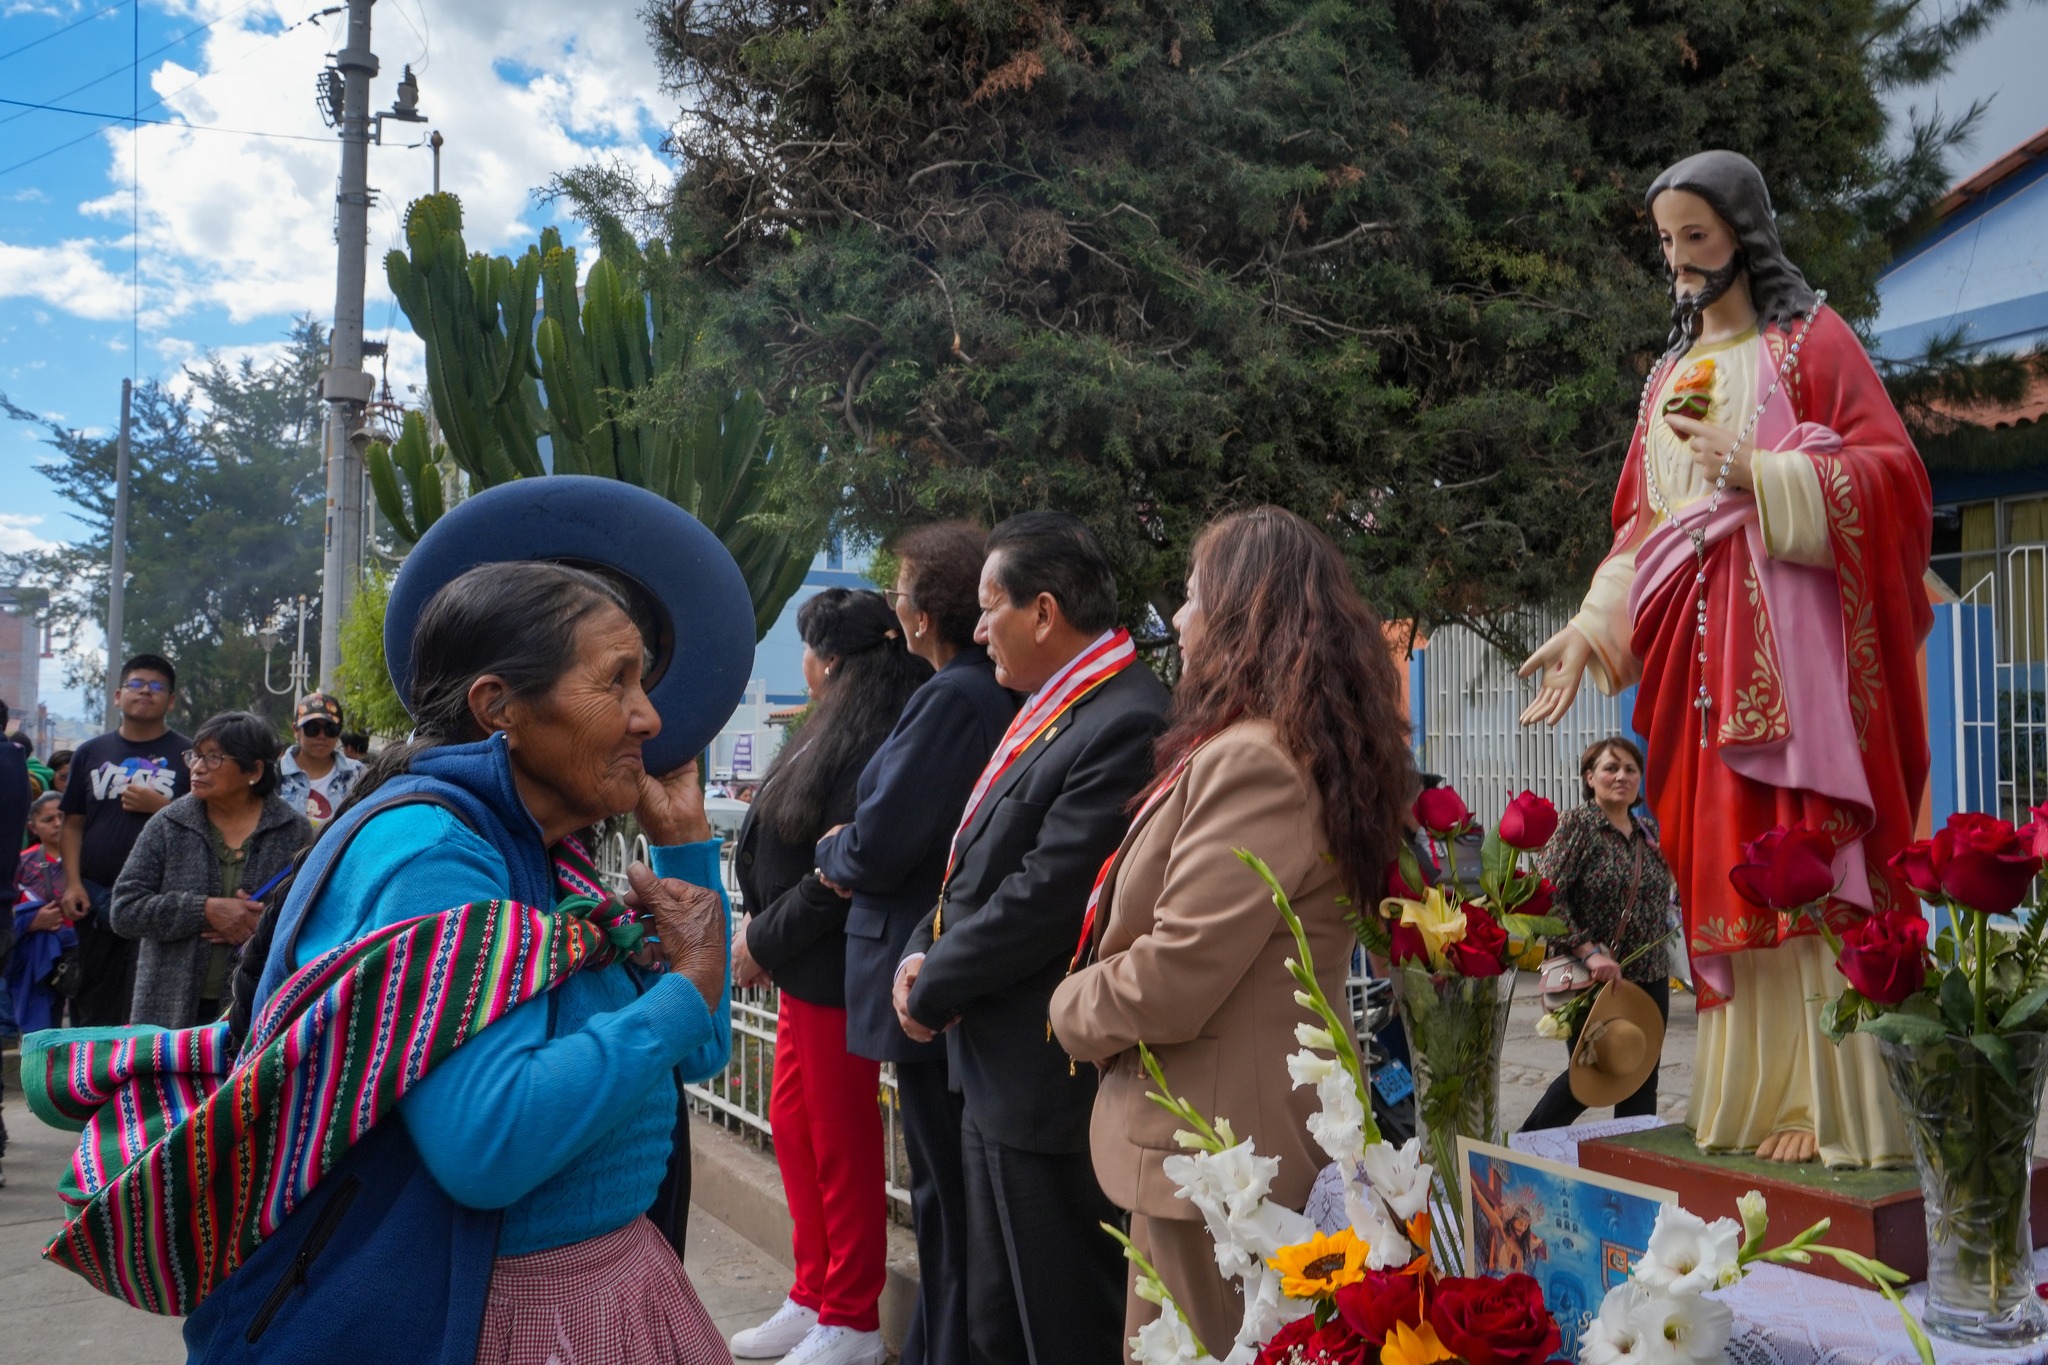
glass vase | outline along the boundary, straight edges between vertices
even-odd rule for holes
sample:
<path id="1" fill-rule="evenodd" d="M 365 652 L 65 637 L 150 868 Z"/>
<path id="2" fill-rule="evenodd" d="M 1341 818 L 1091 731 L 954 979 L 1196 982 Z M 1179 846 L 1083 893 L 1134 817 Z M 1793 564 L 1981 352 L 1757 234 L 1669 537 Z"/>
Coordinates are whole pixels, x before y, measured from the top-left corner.
<path id="1" fill-rule="evenodd" d="M 1888 1076 L 1906 1119 L 1923 1194 L 1928 1248 L 1928 1275 L 1924 1325 L 1932 1335 L 1977 1347 L 2007 1347 L 2035 1341 L 2048 1334 L 2048 1315 L 2035 1292 L 2029 1198 L 2034 1130 L 2048 1067 L 2048 1033 L 2003 1035 L 2013 1054 L 2018 1084 L 2008 1079 L 1969 1039 L 1955 1034 L 1928 1046 L 1879 1041 Z"/>
<path id="2" fill-rule="evenodd" d="M 1457 1207 L 1453 1193 L 1459 1189 L 1458 1136 L 1494 1143 L 1501 1141 L 1499 1102 L 1501 1059 L 1514 986 L 1513 971 L 1490 977 L 1433 976 L 1417 962 L 1394 970 L 1394 992 L 1408 1040 L 1415 1085 L 1415 1110 L 1424 1153 L 1434 1166 L 1441 1192 L 1451 1208 Z"/>

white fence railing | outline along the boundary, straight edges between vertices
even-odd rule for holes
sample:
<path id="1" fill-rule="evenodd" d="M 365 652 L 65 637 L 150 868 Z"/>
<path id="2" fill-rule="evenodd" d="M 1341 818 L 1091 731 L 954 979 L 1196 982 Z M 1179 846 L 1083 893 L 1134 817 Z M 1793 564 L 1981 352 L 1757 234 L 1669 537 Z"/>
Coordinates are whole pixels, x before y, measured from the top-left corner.
<path id="1" fill-rule="evenodd" d="M 772 1090 L 779 995 L 773 986 L 762 988 L 733 988 L 731 1007 L 732 1050 L 725 1072 L 686 1088 L 695 1108 L 712 1122 L 766 1147 L 773 1138 L 769 1107 Z M 885 1179 L 887 1191 L 900 1217 L 907 1218 L 909 1209 L 908 1160 L 902 1142 L 894 1067 L 883 1065 L 879 1098 L 885 1131 Z M 625 834 L 614 831 L 601 840 L 597 856 L 598 868 L 614 891 L 625 890 L 625 870 L 632 860 L 647 860 L 647 839 L 636 832 L 629 848 Z M 732 930 L 737 930 L 742 916 L 741 898 L 733 872 L 732 851 L 728 844 L 720 871 L 733 912 Z"/>
<path id="2" fill-rule="evenodd" d="M 1955 696 L 1949 733 L 1943 734 L 1938 708 L 1929 742 L 1954 744 L 1956 781 L 1955 808 L 1995 814 L 2016 822 L 2028 821 L 2030 808 L 2048 800 L 2048 654 L 2048 545 L 2015 546 L 1999 555 L 1968 556 L 1966 566 L 1980 573 L 1956 605 L 1957 627 L 1947 636 L 1953 653 Z"/>
<path id="3" fill-rule="evenodd" d="M 1522 727 L 1517 718 L 1535 694 L 1535 682 L 1515 676 L 1522 658 L 1506 653 L 1466 627 L 1446 626 L 1429 637 L 1422 653 L 1423 769 L 1443 776 L 1482 821 L 1492 823 L 1513 796 L 1526 788 L 1553 801 L 1562 810 L 1583 801 L 1577 770 L 1581 753 L 1595 740 L 1629 732 L 1622 698 L 1603 697 L 1587 677 L 1571 709 L 1557 726 Z M 1565 613 L 1528 613 L 1518 621 L 1531 649 L 1565 623 Z"/>

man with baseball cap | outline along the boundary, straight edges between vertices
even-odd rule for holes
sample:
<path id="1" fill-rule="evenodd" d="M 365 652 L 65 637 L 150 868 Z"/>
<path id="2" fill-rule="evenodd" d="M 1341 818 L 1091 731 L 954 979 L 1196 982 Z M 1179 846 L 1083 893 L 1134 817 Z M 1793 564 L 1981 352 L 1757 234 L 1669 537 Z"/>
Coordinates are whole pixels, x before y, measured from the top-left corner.
<path id="1" fill-rule="evenodd" d="M 295 710 L 295 743 L 281 756 L 279 797 L 311 822 L 317 831 L 339 808 L 366 766 L 338 750 L 343 726 L 343 710 L 338 700 L 328 694 L 313 692 L 300 700 Z"/>

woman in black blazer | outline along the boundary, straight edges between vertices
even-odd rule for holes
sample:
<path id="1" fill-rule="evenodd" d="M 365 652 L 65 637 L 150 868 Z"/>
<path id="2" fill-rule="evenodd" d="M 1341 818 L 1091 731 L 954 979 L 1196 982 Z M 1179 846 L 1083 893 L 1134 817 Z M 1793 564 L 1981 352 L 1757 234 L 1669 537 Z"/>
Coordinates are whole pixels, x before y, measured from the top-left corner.
<path id="1" fill-rule="evenodd" d="M 932 669 L 902 647 L 900 625 L 879 593 L 834 588 L 809 599 L 798 612 L 805 678 L 815 704 L 777 760 L 743 824 L 736 845 L 736 873 L 748 915 L 733 944 L 733 981 L 742 986 L 774 981 L 780 995 L 770 1119 L 792 1217 L 795 1283 L 777 1314 L 733 1337 L 732 1352 L 742 1358 L 781 1358 L 811 1339 L 809 1354 L 849 1365 L 880 1365 L 885 1355 L 877 1308 L 886 1277 L 886 1202 L 878 1062 L 848 1052 L 845 981 L 848 901 L 817 877 L 813 849 L 826 830 L 854 817 L 856 780 Z"/>
<path id="2" fill-rule="evenodd" d="M 902 1365 L 965 1365 L 968 1351 L 964 1272 L 966 1210 L 960 1147 L 961 1096 L 950 1088 L 944 1040 L 915 1044 L 903 1033 L 890 1000 L 894 974 L 909 936 L 937 901 L 955 831 L 975 782 L 1016 712 L 1017 699 L 997 683 L 985 650 L 973 642 L 986 533 L 963 523 L 943 523 L 908 532 L 895 546 L 900 572 L 891 598 L 909 650 L 939 670 L 912 698 L 896 727 L 859 779 L 857 814 L 816 846 L 816 865 L 824 879 L 852 894 L 846 925 L 845 991 L 849 1049 L 855 1054 L 895 1064 L 903 1132 L 911 1166 L 911 1190 L 921 1276 L 918 1307 L 906 1335 Z"/>

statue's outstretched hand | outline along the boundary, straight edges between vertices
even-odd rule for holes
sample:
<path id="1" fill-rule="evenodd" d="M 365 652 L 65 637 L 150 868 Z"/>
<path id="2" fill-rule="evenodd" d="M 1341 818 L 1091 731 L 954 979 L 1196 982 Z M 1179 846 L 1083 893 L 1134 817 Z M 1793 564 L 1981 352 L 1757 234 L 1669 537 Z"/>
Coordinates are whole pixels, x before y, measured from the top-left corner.
<path id="1" fill-rule="evenodd" d="M 1586 667 L 1592 656 L 1592 645 L 1580 631 L 1567 624 L 1525 660 L 1517 673 L 1521 677 L 1540 675 L 1541 681 L 1536 696 L 1520 715 L 1520 723 L 1525 726 L 1546 723 L 1554 726 L 1563 718 L 1575 699 Z"/>

